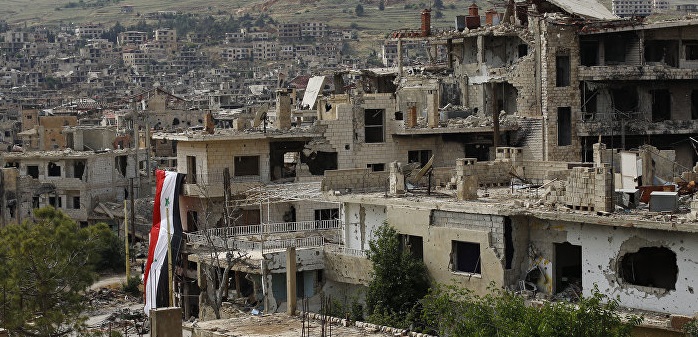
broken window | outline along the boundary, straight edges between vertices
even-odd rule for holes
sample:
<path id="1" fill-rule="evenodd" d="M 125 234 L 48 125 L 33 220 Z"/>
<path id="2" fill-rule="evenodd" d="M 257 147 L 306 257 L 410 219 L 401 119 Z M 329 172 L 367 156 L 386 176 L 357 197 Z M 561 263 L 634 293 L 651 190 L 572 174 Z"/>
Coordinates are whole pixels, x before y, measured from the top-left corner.
<path id="1" fill-rule="evenodd" d="M 384 142 L 384 109 L 364 109 L 365 139 L 365 143 L 379 143 Z"/>
<path id="2" fill-rule="evenodd" d="M 80 203 L 80 197 L 78 196 L 74 196 L 72 199 L 73 205 L 72 209 L 79 209 L 81 208 Z"/>
<path id="3" fill-rule="evenodd" d="M 581 41 L 580 44 L 580 62 L 582 66 L 595 66 L 599 65 L 599 59 L 598 55 L 599 51 L 599 41 Z"/>
<path id="4" fill-rule="evenodd" d="M 581 109 L 583 113 L 583 121 L 590 121 L 594 119 L 596 114 L 598 111 L 598 90 L 591 90 L 586 83 L 580 84 L 581 98 Z"/>
<path id="5" fill-rule="evenodd" d="M 410 253 L 414 257 L 420 260 L 423 260 L 423 238 L 420 236 L 401 234 L 400 237 L 400 245 L 401 251 L 406 251 Z"/>
<path id="6" fill-rule="evenodd" d="M 260 176 L 259 166 L 260 156 L 234 156 L 234 176 Z"/>
<path id="7" fill-rule="evenodd" d="M 477 274 L 481 274 L 481 268 L 480 245 L 479 243 L 452 241 L 451 263 L 452 267 L 452 271 L 459 272 L 463 272 Z"/>
<path id="8" fill-rule="evenodd" d="M 662 288 L 668 290 L 675 290 L 678 272 L 676 253 L 665 247 L 643 247 L 634 253 L 627 253 L 620 258 L 620 277 L 626 282 L 630 284 L 647 287 Z"/>
<path id="9" fill-rule="evenodd" d="M 191 184 L 196 184 L 197 182 L 197 168 L 196 157 L 194 156 L 186 156 L 187 169 L 186 182 L 186 183 Z"/>
<path id="10" fill-rule="evenodd" d="M 604 41 L 604 57 L 606 65 L 615 65 L 625 63 L 626 59 L 626 42 L 624 35 L 614 35 L 616 36 L 611 36 Z"/>
<path id="11" fill-rule="evenodd" d="M 27 165 L 27 174 L 33 178 L 35 179 L 39 179 L 39 166 L 35 165 Z"/>
<path id="12" fill-rule="evenodd" d="M 566 53 L 559 53 L 556 57 L 556 87 L 565 87 L 570 85 L 570 70 L 571 66 L 570 61 L 570 55 Z"/>
<path id="13" fill-rule="evenodd" d="M 555 243 L 555 267 L 555 291 L 558 292 L 565 290 L 568 286 L 572 285 L 578 288 L 581 288 L 582 282 L 582 247 L 578 245 L 573 245 L 568 242 L 562 243 Z"/>
<path id="14" fill-rule="evenodd" d="M 571 107 L 559 107 L 557 113 L 557 126 L 558 146 L 567 146 L 572 144 L 572 136 L 571 111 Z"/>
<path id="15" fill-rule="evenodd" d="M 626 86 L 621 88 L 611 89 L 611 95 L 613 107 L 616 110 L 620 112 L 634 112 L 638 111 L 638 104 L 639 100 L 637 91 L 635 87 Z"/>
<path id="16" fill-rule="evenodd" d="M 656 40 L 649 40 L 645 42 L 644 57 L 646 62 L 662 63 L 674 67 L 678 67 L 678 41 Z"/>
<path id="17" fill-rule="evenodd" d="M 123 176 L 126 176 L 127 160 L 127 156 L 119 156 L 115 157 L 115 166 L 120 174 Z"/>
<path id="18" fill-rule="evenodd" d="M 526 44 L 521 44 L 519 45 L 518 46 L 518 57 L 523 57 L 528 55 L 528 45 Z"/>
<path id="19" fill-rule="evenodd" d="M 367 164 L 367 168 L 371 169 L 371 171 L 376 172 L 385 170 L 385 164 L 383 163 L 376 163 L 374 164 Z"/>
<path id="20" fill-rule="evenodd" d="M 337 208 L 333 208 L 329 209 L 318 209 L 314 210 L 314 220 L 316 221 L 331 220 L 335 220 L 339 219 L 339 209 Z"/>
<path id="21" fill-rule="evenodd" d="M 49 162 L 48 165 L 48 176 L 51 177 L 60 177 L 61 175 L 61 167 L 55 163 L 53 162 Z"/>
<path id="22" fill-rule="evenodd" d="M 432 151 L 430 150 L 416 150 L 412 151 L 408 151 L 408 163 L 412 163 L 416 162 L 420 163 L 421 166 L 425 166 L 428 162 L 432 155 Z"/>
<path id="23" fill-rule="evenodd" d="M 698 60 L 698 43 L 692 43 L 690 44 L 685 44 L 685 59 L 688 61 L 693 61 Z"/>
<path id="24" fill-rule="evenodd" d="M 652 97 L 652 122 L 660 122 L 671 119 L 671 95 L 669 90 L 663 89 L 658 90 L 651 90 L 650 93 Z"/>
<path id="25" fill-rule="evenodd" d="M 85 162 L 83 161 L 78 161 L 74 163 L 73 168 L 73 178 L 77 178 L 82 180 L 85 169 Z"/>

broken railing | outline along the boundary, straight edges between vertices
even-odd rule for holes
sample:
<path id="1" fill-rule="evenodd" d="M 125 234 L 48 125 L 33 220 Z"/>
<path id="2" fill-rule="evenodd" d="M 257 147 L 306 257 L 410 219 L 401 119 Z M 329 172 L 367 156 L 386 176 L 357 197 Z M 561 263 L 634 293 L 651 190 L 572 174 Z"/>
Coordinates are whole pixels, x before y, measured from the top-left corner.
<path id="1" fill-rule="evenodd" d="M 365 251 L 358 249 L 349 248 L 342 245 L 336 244 L 328 244 L 323 245 L 323 249 L 327 252 L 330 252 L 343 255 L 366 258 L 367 256 Z"/>

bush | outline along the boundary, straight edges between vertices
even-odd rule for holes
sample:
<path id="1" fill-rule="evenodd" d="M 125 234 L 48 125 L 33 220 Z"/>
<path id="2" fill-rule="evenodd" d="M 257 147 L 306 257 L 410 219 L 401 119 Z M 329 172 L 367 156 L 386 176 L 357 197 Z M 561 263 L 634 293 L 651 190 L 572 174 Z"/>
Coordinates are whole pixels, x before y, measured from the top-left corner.
<path id="1" fill-rule="evenodd" d="M 139 298 L 143 295 L 139 287 L 141 284 L 140 278 L 137 276 L 132 276 L 124 283 L 122 283 L 122 290 L 129 295 Z"/>

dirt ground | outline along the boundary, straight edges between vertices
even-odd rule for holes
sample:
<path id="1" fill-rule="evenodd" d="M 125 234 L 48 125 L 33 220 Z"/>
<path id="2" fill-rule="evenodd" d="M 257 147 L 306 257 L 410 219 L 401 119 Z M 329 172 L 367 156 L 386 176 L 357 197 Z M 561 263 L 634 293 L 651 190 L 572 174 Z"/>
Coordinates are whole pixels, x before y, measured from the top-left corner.
<path id="1" fill-rule="evenodd" d="M 273 315 L 253 316 L 251 315 L 228 319 L 216 320 L 194 323 L 192 328 L 193 332 L 191 336 L 200 337 L 226 336 L 247 337 L 267 337 L 271 336 L 278 337 L 297 337 L 302 335 L 302 322 L 300 317 L 283 314 L 271 314 Z M 328 325 L 325 329 L 327 336 L 355 337 L 379 337 L 391 336 L 391 334 L 376 332 L 374 328 L 370 329 L 360 328 L 353 326 L 345 327 L 334 323 L 331 327 L 331 334 Z M 322 327 L 320 321 L 316 320 L 311 320 L 310 325 L 310 336 L 320 336 Z M 192 323 L 184 324 L 191 327 Z"/>

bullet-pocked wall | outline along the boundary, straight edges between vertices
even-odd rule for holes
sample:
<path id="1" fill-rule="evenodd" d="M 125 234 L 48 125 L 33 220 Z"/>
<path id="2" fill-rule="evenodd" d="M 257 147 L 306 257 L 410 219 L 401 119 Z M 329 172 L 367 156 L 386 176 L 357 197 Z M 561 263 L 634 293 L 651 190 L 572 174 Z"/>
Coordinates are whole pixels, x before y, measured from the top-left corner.
<path id="1" fill-rule="evenodd" d="M 694 260 L 698 250 L 698 237 L 692 234 L 675 232 L 659 229 L 641 229 L 625 227 L 531 220 L 530 236 L 532 251 L 544 262 L 539 265 L 548 268 L 549 288 L 554 293 L 562 291 L 577 276 L 581 277 L 580 283 L 585 297 L 590 295 L 596 285 L 600 292 L 612 298 L 619 297 L 623 306 L 647 310 L 692 315 L 698 310 L 695 283 L 691 275 L 698 273 L 698 266 Z"/>

